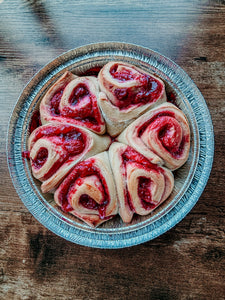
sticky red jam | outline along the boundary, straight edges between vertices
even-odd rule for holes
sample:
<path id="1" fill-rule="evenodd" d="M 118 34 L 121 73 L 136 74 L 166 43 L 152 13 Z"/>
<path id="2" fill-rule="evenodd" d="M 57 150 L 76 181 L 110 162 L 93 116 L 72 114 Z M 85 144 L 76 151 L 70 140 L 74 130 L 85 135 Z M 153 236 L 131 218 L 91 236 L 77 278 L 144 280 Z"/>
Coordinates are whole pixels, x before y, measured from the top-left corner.
<path id="1" fill-rule="evenodd" d="M 82 133 L 75 130 L 74 131 L 68 132 L 69 133 L 59 135 L 59 136 L 62 140 L 63 145 L 69 154 L 76 155 L 80 154 L 84 149 L 85 147 L 85 138 L 83 134 Z"/>
<path id="2" fill-rule="evenodd" d="M 48 157 L 48 150 L 46 148 L 42 147 L 42 149 L 41 147 L 33 160 L 32 158 L 32 163 L 35 168 L 38 169 L 42 167 L 46 161 Z"/>
<path id="3" fill-rule="evenodd" d="M 176 102 L 176 95 L 171 91 L 172 92 L 168 92 L 167 95 L 167 101 L 175 105 L 177 105 Z"/>
<path id="4" fill-rule="evenodd" d="M 118 100 L 118 102 L 117 106 L 121 109 L 127 108 L 133 105 L 142 105 L 155 102 L 159 97 L 162 91 L 162 87 L 160 83 L 153 78 L 149 77 L 145 77 L 149 79 L 147 84 L 134 90 L 133 88 L 123 88 L 119 89 L 119 88 L 114 90 L 114 93 Z"/>
<path id="5" fill-rule="evenodd" d="M 37 128 L 42 125 L 41 122 L 40 116 L 40 112 L 39 111 L 35 111 L 32 116 L 31 119 L 31 121 L 29 127 L 29 132 L 31 133 Z"/>
<path id="6" fill-rule="evenodd" d="M 181 127 L 176 126 L 175 128 L 174 124 L 167 123 L 165 119 L 166 124 L 159 129 L 158 137 L 162 144 L 168 151 L 176 153 L 179 149 L 182 138 L 182 134 Z M 167 119 L 167 117 L 163 118 L 166 119 Z"/>
<path id="7" fill-rule="evenodd" d="M 182 130 L 179 124 L 177 127 L 176 117 L 174 113 L 169 111 L 165 111 L 157 114 L 143 124 L 138 130 L 138 138 L 139 136 L 140 138 L 149 125 L 152 130 L 157 130 L 158 132 L 158 138 L 161 142 L 161 143 L 165 150 L 167 150 L 174 157 L 179 157 L 182 155 L 184 148 L 185 143 L 189 142 L 189 136 L 182 136 Z"/>
<path id="8" fill-rule="evenodd" d="M 23 151 L 22 154 L 22 158 L 29 159 L 30 159 L 30 151 L 26 150 L 28 151 Z"/>
<path id="9" fill-rule="evenodd" d="M 90 96 L 89 91 L 84 84 L 80 84 L 77 86 L 76 87 L 71 94 L 69 98 L 69 102 L 71 105 L 75 105 L 81 101 L 84 97 L 89 96 Z"/>
<path id="10" fill-rule="evenodd" d="M 84 150 L 86 143 L 86 138 L 84 134 L 76 128 L 76 129 L 72 126 L 68 125 L 58 126 L 53 126 L 49 125 L 49 126 L 40 127 L 35 136 L 34 141 L 35 142 L 39 139 L 43 137 L 54 137 L 55 139 L 55 143 L 58 145 L 62 146 L 69 154 L 76 155 L 80 153 Z"/>
<path id="11" fill-rule="evenodd" d="M 97 77 L 99 72 L 100 72 L 100 71 L 102 67 L 95 67 L 91 68 L 81 74 L 81 76 L 93 76 Z"/>
<path id="12" fill-rule="evenodd" d="M 51 98 L 50 102 L 50 106 L 51 114 L 54 116 L 60 115 L 59 105 L 62 97 L 63 92 L 65 88 L 66 87 L 64 87 L 54 94 L 55 95 Z"/>
<path id="13" fill-rule="evenodd" d="M 135 80 L 138 82 L 136 87 L 124 88 L 118 88 L 114 90 L 114 94 L 118 101 L 117 105 L 120 109 L 124 109 L 129 107 L 133 105 L 141 105 L 157 101 L 157 100 L 162 92 L 163 87 L 161 83 L 156 79 L 149 75 L 140 73 L 134 73 L 129 69 L 125 69 L 125 68 L 121 71 L 117 71 L 118 65 L 115 65 L 110 71 L 111 75 L 120 82 L 130 81 L 131 80 Z"/>
<path id="14" fill-rule="evenodd" d="M 59 160 L 56 161 L 49 170 L 44 176 L 43 179 L 45 180 L 49 179 L 52 175 L 56 173 L 56 172 L 60 167 L 65 160 L 67 156 L 66 155 L 62 155 L 59 159 Z"/>
<path id="15" fill-rule="evenodd" d="M 190 137 L 188 136 L 183 136 L 181 142 L 179 146 L 179 148 L 177 148 L 170 153 L 174 156 L 172 157 L 174 157 L 178 158 L 182 156 L 185 145 L 186 144 L 188 144 L 190 140 Z"/>
<path id="16" fill-rule="evenodd" d="M 123 71 L 124 72 L 118 71 L 118 65 L 116 64 L 111 68 L 110 73 L 111 74 L 113 78 L 117 79 L 117 80 L 122 82 L 126 81 L 133 80 L 135 79 L 135 75 L 133 74 L 131 70 L 127 69 L 124 68 Z"/>
<path id="17" fill-rule="evenodd" d="M 104 121 L 103 120 L 98 106 L 96 97 L 95 95 L 91 95 L 87 87 L 83 84 L 79 84 L 73 91 L 69 99 L 70 106 L 68 106 L 64 107 L 62 111 L 59 112 L 61 117 L 66 118 L 70 118 L 71 122 L 74 119 L 86 125 L 86 127 L 91 128 L 94 130 L 98 131 L 99 130 L 99 126 L 104 125 Z M 85 105 L 80 105 L 79 107 L 79 103 L 85 98 Z"/>
<path id="18" fill-rule="evenodd" d="M 68 107 L 65 107 L 63 112 L 62 115 L 64 117 L 73 119 L 85 124 L 86 127 L 91 128 L 94 130 L 99 131 L 99 127 L 104 124 L 104 122 L 97 107 L 92 106 L 91 101 L 90 103 L 85 106 L 86 107 L 81 108 L 78 110 L 73 110 Z"/>
<path id="19" fill-rule="evenodd" d="M 168 111 L 164 111 L 159 113 L 158 113 L 153 116 L 153 117 L 148 120 L 143 124 L 139 127 L 138 132 L 138 137 L 140 137 L 150 124 L 153 123 L 153 122 L 161 117 L 166 116 L 175 117 L 175 114 L 172 112 Z"/>
<path id="20" fill-rule="evenodd" d="M 143 177 L 139 177 L 138 191 L 138 195 L 140 198 L 146 200 L 144 201 L 150 202 L 151 200 L 151 195 L 149 191 L 150 185 L 151 183 L 149 178 Z"/>
<path id="21" fill-rule="evenodd" d="M 86 138 L 84 134 L 80 131 L 69 125 L 67 125 L 56 127 L 50 125 L 48 126 L 40 127 L 36 133 L 35 137 L 33 141 L 35 143 L 39 139 L 43 137 L 48 137 L 56 146 L 60 146 L 64 151 L 59 151 L 59 158 L 52 166 L 44 176 L 45 180 L 51 177 L 59 168 L 63 163 L 68 161 L 75 156 L 83 152 L 86 146 Z M 32 159 L 32 167 L 39 169 L 43 166 L 47 159 L 47 149 L 41 148 L 34 159 Z"/>
<path id="22" fill-rule="evenodd" d="M 151 193 L 150 192 L 151 184 L 151 180 L 149 178 L 143 177 L 139 177 L 138 191 L 138 195 L 142 201 L 142 204 L 145 209 L 154 209 L 156 205 L 150 201 L 152 201 Z"/>
<path id="23" fill-rule="evenodd" d="M 141 154 L 132 148 L 128 146 L 122 155 L 122 160 L 123 162 L 125 170 L 126 168 L 127 163 L 132 162 L 137 163 L 137 168 L 140 164 L 142 169 L 143 168 L 148 171 L 153 170 L 153 169 L 158 172 L 160 172 L 163 170 L 158 166 L 154 164 L 153 164 L 146 158 Z M 150 190 L 151 180 L 145 177 L 141 177 L 139 178 L 138 189 L 138 194 L 142 202 L 143 207 L 146 209 L 151 209 L 155 207 L 155 204 L 151 202 L 151 197 Z M 130 198 L 131 197 L 127 189 L 126 194 L 126 200 L 131 210 L 134 211 Z"/>
<path id="24" fill-rule="evenodd" d="M 86 208 L 91 209 L 97 210 L 99 206 L 99 204 L 94 201 L 89 195 L 85 194 L 84 194 L 80 197 L 79 201 L 82 206 Z"/>
<path id="25" fill-rule="evenodd" d="M 126 150 L 126 151 L 123 152 L 122 157 L 123 163 L 125 164 L 129 162 L 135 162 L 147 167 L 149 167 L 157 169 L 157 166 L 151 163 L 148 159 L 138 152 L 132 148 L 128 146 Z"/>
<path id="26" fill-rule="evenodd" d="M 85 177 L 94 175 L 98 177 L 101 183 L 103 191 L 104 197 L 103 195 L 103 200 L 101 204 L 96 203 L 91 197 L 85 194 L 80 197 L 79 202 L 82 205 L 86 208 L 98 210 L 100 219 L 106 219 L 106 208 L 109 202 L 109 192 L 107 186 L 106 180 L 102 175 L 100 170 L 96 167 L 94 163 L 95 163 L 94 159 L 88 159 L 90 160 L 80 162 L 73 170 L 67 178 L 63 182 L 60 187 L 60 192 L 58 196 L 59 201 L 63 210 L 67 212 L 72 211 L 73 209 L 68 201 L 68 196 L 67 196 L 70 192 L 71 188 L 75 185 L 77 180 Z"/>

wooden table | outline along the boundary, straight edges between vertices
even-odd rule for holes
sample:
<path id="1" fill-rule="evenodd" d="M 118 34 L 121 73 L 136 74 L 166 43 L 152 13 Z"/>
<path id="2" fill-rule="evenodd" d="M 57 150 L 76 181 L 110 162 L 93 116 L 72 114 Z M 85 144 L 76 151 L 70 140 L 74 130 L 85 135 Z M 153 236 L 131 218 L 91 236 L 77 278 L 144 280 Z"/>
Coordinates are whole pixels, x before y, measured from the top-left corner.
<path id="1" fill-rule="evenodd" d="M 1 239 L 0 260 L 0 299 L 174 299 L 225 299 L 224 277 L 225 273 L 224 218 L 225 210 L 224 175 L 225 153 L 224 149 L 225 137 L 224 125 L 225 99 L 225 4 L 223 0 L 212 1 L 182 0 L 159 1 L 135 0 L 105 1 L 101 0 L 91 1 L 52 1 L 0 0 L 0 112 L 1 116 L 0 145 L 0 167 L 1 171 L 0 190 L 0 214 L 1 218 L 0 235 Z M 156 239 L 135 247 L 118 250 L 107 250 L 93 249 L 70 243 L 55 235 L 43 227 L 26 209 L 15 191 L 9 175 L 6 161 L 5 144 L 7 125 L 11 111 L 23 87 L 38 70 L 58 55 L 68 50 L 82 45 L 101 41 L 120 41 L 138 44 L 155 50 L 172 59 L 186 71 L 198 86 L 206 101 L 213 120 L 215 135 L 215 155 L 213 168 L 207 185 L 197 204 L 184 220 L 168 232 Z"/>

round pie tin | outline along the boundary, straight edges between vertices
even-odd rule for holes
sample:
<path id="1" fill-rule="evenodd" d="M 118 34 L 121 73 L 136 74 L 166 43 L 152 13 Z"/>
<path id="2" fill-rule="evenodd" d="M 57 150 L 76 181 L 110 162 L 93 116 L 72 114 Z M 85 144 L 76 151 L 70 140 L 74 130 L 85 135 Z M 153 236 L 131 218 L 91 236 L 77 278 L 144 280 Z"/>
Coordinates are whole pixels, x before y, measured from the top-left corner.
<path id="1" fill-rule="evenodd" d="M 206 185 L 212 166 L 214 150 L 214 136 L 211 118 L 205 100 L 196 86 L 187 74 L 171 60 L 152 50 L 131 44 L 112 42 L 107 42 L 88 45 L 68 51 L 45 66 L 35 75 L 23 90 L 13 110 L 9 124 L 7 146 L 8 164 L 12 180 L 16 190 L 23 203 L 36 219 L 51 231 L 69 241 L 82 245 L 98 248 L 121 248 L 136 245 L 154 239 L 167 231 L 181 221 L 197 202 Z M 176 105 L 184 112 L 188 119 L 191 131 L 191 146 L 188 161 L 179 169 L 174 172 L 175 182 L 174 190 L 168 199 L 152 213 L 146 216 L 135 216 L 130 224 L 124 224 L 118 216 L 96 228 L 92 228 L 70 215 L 64 213 L 55 205 L 52 194 L 41 194 L 40 183 L 32 175 L 29 160 L 22 157 L 22 152 L 27 150 L 27 140 L 29 136 L 29 126 L 33 114 L 37 109 L 43 96 L 52 84 L 67 70 L 77 75 L 81 75 L 91 69 L 101 67 L 109 61 L 120 61 L 130 63 L 158 76 L 163 80 L 166 86 L 167 94 L 171 93 L 175 96 Z"/>

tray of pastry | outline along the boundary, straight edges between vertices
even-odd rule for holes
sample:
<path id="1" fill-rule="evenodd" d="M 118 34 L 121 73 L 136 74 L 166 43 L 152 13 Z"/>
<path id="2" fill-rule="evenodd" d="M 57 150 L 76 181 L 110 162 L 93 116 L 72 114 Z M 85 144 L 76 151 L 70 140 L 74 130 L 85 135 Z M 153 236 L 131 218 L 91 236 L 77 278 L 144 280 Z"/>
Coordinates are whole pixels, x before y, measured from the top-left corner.
<path id="1" fill-rule="evenodd" d="M 119 248 L 131 246 L 151 240 L 164 233 L 184 218 L 198 200 L 207 182 L 212 164 L 214 147 L 212 122 L 206 103 L 199 90 L 187 74 L 171 60 L 154 51 L 136 45 L 109 42 L 88 45 L 66 52 L 45 66 L 32 78 L 21 94 L 12 113 L 8 129 L 8 164 L 13 183 L 23 203 L 39 222 L 58 235 L 72 242 L 92 247 L 105 248 Z"/>

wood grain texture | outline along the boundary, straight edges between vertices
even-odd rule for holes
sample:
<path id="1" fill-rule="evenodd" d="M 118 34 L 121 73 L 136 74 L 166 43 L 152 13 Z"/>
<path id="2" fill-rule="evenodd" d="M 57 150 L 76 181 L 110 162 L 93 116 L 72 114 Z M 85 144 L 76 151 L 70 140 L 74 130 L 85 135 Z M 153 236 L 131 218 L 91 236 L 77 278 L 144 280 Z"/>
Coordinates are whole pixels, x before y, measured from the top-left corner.
<path id="1" fill-rule="evenodd" d="M 0 102 L 1 125 L 0 136 L 0 218 L 1 222 L 0 231 L 1 244 L 0 251 L 0 299 L 171 299 L 225 299 L 225 289 L 224 281 L 225 271 L 225 224 L 224 220 L 225 208 L 224 184 L 225 144 L 224 120 L 225 116 L 225 50 L 225 1 L 186 0 L 158 1 L 136 1 L 132 0 L 108 1 L 99 0 L 95 1 L 49 1 L 1 0 L 0 5 Z M 73 244 L 58 237 L 39 224 L 25 208 L 14 190 L 7 168 L 5 148 L 7 125 L 11 111 L 22 89 L 34 74 L 48 62 L 63 52 L 82 45 L 102 41 L 120 41 L 133 43 L 148 47 L 169 57 L 181 66 L 192 78 L 204 96 L 212 117 L 215 134 L 215 155 L 213 168 L 207 185 L 197 204 L 184 220 L 168 232 L 154 240 L 138 246 L 119 250 L 108 250 L 92 249 Z"/>

